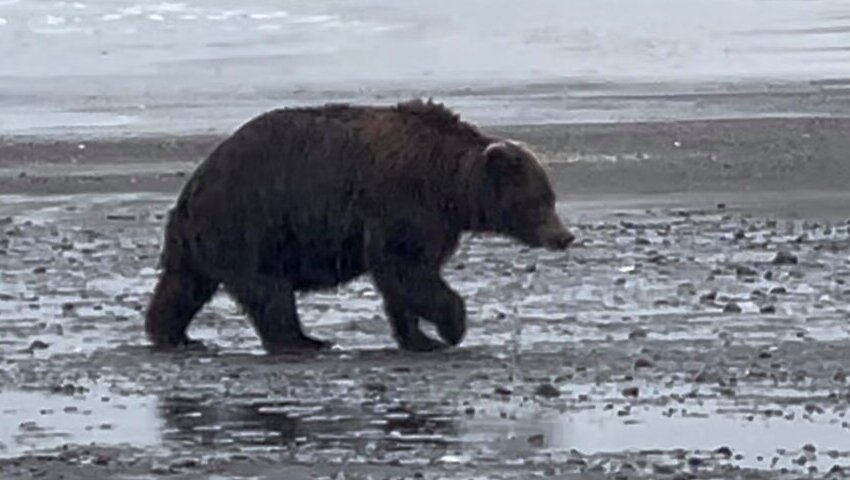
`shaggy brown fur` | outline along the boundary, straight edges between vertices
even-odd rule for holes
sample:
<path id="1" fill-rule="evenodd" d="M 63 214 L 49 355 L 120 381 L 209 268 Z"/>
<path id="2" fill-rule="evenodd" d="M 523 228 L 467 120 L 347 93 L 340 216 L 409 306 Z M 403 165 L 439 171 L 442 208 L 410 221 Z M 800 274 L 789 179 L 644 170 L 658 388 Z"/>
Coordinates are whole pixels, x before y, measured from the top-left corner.
<path id="1" fill-rule="evenodd" d="M 440 267 L 456 249 L 462 231 L 490 231 L 510 235 L 529 245 L 565 249 L 573 239 L 554 212 L 555 196 L 542 168 L 530 151 L 486 135 L 441 105 L 416 100 L 389 107 L 335 105 L 273 110 L 250 120 L 211 153 L 188 181 L 168 219 L 161 261 L 163 270 L 146 314 L 146 331 L 156 346 L 178 346 L 189 342 L 185 329 L 221 283 L 246 310 L 268 352 L 323 347 L 328 343 L 304 335 L 297 313 L 294 292 L 337 286 L 369 272 L 381 294 L 398 344 L 408 350 L 431 350 L 445 345 L 424 335 L 417 324 L 420 318 L 434 323 L 442 339 L 454 346 L 462 340 L 466 329 L 464 301 L 440 277 Z"/>

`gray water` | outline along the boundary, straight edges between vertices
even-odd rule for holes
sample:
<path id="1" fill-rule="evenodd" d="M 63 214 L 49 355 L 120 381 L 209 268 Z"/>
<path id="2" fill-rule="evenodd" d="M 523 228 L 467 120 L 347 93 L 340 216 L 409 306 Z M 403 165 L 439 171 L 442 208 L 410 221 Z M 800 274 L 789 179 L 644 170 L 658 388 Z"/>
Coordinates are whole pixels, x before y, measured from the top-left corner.
<path id="1" fill-rule="evenodd" d="M 416 2 L 377 0 L 273 1 L 269 0 L 144 2 L 139 0 L 0 0 L 0 132 L 20 132 L 53 127 L 174 130 L 229 128 L 260 107 L 334 100 L 384 100 L 420 95 L 449 99 L 476 120 L 493 123 L 630 119 L 636 116 L 696 116 L 680 105 L 632 104 L 629 97 L 692 93 L 761 92 L 769 87 L 794 92 L 822 87 L 811 80 L 850 78 L 850 2 L 835 0 L 540 0 L 529 1 L 481 0 Z M 727 104 L 711 114 L 737 109 L 746 114 L 783 113 Z"/>

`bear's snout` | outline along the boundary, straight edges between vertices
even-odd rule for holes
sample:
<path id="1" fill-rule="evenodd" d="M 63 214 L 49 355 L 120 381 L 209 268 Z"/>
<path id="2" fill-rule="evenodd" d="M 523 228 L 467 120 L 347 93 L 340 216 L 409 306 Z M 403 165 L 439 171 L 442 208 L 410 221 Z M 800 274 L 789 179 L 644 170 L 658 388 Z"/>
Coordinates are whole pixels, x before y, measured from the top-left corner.
<path id="1" fill-rule="evenodd" d="M 565 230 L 553 236 L 548 241 L 544 241 L 544 247 L 550 250 L 564 250 L 568 248 L 575 240 L 575 236 L 567 231 Z"/>
<path id="2" fill-rule="evenodd" d="M 568 231 L 557 214 L 553 210 L 548 217 L 546 222 L 538 229 L 537 234 L 540 246 L 548 250 L 558 251 L 567 249 L 575 240 L 575 236 Z"/>

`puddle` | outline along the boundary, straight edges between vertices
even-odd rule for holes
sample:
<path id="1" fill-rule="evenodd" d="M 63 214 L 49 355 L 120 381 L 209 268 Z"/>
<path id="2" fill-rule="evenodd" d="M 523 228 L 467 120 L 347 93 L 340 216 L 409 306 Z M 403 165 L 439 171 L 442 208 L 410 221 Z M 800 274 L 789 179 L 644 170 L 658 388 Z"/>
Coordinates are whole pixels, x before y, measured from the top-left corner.
<path id="1" fill-rule="evenodd" d="M 16 391 L 0 392 L 0 456 L 11 457 L 34 451 L 55 449 L 64 444 L 84 445 L 94 443 L 100 445 L 117 445 L 129 443 L 137 447 L 155 446 L 160 440 L 159 421 L 156 412 L 156 396 L 120 396 L 107 393 L 63 394 L 49 394 L 38 392 Z"/>
<path id="2" fill-rule="evenodd" d="M 824 471 L 835 465 L 850 465 L 849 443 L 850 425 L 838 418 L 827 415 L 806 419 L 800 413 L 793 418 L 740 415 L 716 412 L 713 408 L 702 408 L 698 411 L 684 410 L 679 411 L 647 407 L 629 409 L 619 406 L 608 410 L 592 409 L 574 411 L 544 420 L 477 419 L 465 421 L 462 428 L 464 441 L 475 444 L 488 443 L 513 445 L 512 450 L 519 444 L 531 451 L 531 445 L 547 451 L 577 451 L 584 455 L 605 455 L 654 451 L 659 454 L 671 456 L 676 451 L 688 451 L 694 456 L 709 456 L 724 446 L 731 451 L 734 464 L 741 467 L 761 469 L 783 467 L 792 470 L 813 466 Z"/>
<path id="3" fill-rule="evenodd" d="M 312 403 L 294 397 L 288 398 L 271 395 L 253 397 L 241 397 L 224 404 L 218 399 L 207 399 L 189 396 L 176 396 L 164 398 L 160 403 L 157 410 L 164 423 L 162 438 L 166 445 L 205 447 L 229 447 L 244 451 L 276 451 L 307 443 L 317 450 L 327 450 L 343 447 L 351 447 L 367 442 L 376 442 L 400 448 L 411 448 L 416 446 L 450 442 L 456 435 L 454 418 L 438 411 L 417 412 L 402 406 L 383 405 L 367 413 L 356 402 L 346 403 L 321 401 Z"/>

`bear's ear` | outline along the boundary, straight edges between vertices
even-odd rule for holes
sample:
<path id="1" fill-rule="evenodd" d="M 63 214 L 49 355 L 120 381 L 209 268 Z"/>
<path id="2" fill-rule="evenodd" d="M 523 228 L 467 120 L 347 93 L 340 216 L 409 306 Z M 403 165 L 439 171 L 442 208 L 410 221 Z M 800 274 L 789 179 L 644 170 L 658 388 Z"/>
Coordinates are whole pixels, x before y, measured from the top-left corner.
<path id="1" fill-rule="evenodd" d="M 495 142 L 488 145 L 483 152 L 486 164 L 487 172 L 492 175 L 503 178 L 507 176 L 513 177 L 521 173 L 523 165 L 523 159 L 516 148 L 505 142 Z"/>

